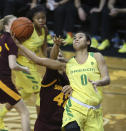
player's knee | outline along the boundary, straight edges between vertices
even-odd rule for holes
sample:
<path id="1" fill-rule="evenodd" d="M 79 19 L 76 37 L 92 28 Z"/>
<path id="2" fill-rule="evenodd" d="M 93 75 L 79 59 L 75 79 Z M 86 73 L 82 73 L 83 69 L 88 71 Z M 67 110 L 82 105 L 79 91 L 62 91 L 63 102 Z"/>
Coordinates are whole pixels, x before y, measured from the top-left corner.
<path id="1" fill-rule="evenodd" d="M 74 121 L 68 124 L 64 127 L 65 129 L 65 131 L 80 131 L 80 127 L 78 125 L 76 121 Z"/>

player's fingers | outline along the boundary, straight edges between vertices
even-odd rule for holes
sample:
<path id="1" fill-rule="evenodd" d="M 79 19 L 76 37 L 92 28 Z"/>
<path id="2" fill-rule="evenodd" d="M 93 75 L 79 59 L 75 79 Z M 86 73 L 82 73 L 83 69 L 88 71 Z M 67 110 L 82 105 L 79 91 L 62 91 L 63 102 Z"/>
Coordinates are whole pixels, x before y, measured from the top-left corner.
<path id="1" fill-rule="evenodd" d="M 64 92 L 65 95 L 70 95 L 72 91 L 72 89 L 69 85 L 65 87 L 63 92 Z"/>
<path id="2" fill-rule="evenodd" d="M 56 41 L 56 35 L 54 35 L 53 40 L 54 41 Z"/>
<path id="3" fill-rule="evenodd" d="M 93 81 L 88 78 L 88 80 L 91 84 Z"/>
<path id="4" fill-rule="evenodd" d="M 65 85 L 62 89 L 62 92 L 66 92 L 66 91 L 68 87 L 66 86 Z"/>
<path id="5" fill-rule="evenodd" d="M 93 85 L 93 87 L 95 91 L 96 92 L 97 92 L 97 88 L 96 85 Z"/>
<path id="6" fill-rule="evenodd" d="M 68 90 L 69 90 L 70 87 L 71 86 L 67 85 L 62 88 L 62 92 L 64 92 L 64 93 Z"/>
<path id="7" fill-rule="evenodd" d="M 63 39 L 62 41 L 62 45 L 67 45 L 67 44 Z"/>
<path id="8" fill-rule="evenodd" d="M 72 89 L 73 88 L 68 88 L 64 93 L 65 95 L 69 95 L 71 93 Z"/>
<path id="9" fill-rule="evenodd" d="M 68 96 L 68 98 L 72 95 L 73 89 Z"/>

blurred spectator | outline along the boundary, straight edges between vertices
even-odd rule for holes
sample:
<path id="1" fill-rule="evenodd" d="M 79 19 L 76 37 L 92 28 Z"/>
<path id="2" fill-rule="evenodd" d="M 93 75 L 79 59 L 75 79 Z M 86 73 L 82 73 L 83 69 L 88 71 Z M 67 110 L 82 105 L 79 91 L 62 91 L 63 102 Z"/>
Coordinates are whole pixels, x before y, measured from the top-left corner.
<path id="1" fill-rule="evenodd" d="M 30 6 L 32 8 L 36 7 L 37 5 L 38 0 L 32 0 Z"/>
<path id="2" fill-rule="evenodd" d="M 0 0 L 0 19 L 4 17 L 3 13 L 4 13 L 5 4 L 6 0 Z"/>
<path id="3" fill-rule="evenodd" d="M 126 53 L 126 24 L 125 26 L 126 22 L 126 0 L 109 0 L 108 4 L 109 10 L 110 8 L 110 12 L 109 14 L 111 17 L 112 18 L 110 22 L 113 24 L 111 24 L 112 26 L 110 27 L 113 27 L 113 25 L 117 26 L 114 28 L 112 28 L 112 33 L 113 32 L 117 31 L 116 32 L 121 29 L 122 34 L 121 32 L 122 35 L 123 33 L 123 40 L 124 38 L 123 46 L 117 51 L 120 53 Z"/>
<path id="4" fill-rule="evenodd" d="M 86 21 L 88 18 L 90 25 L 90 32 L 92 36 L 92 44 L 91 46 L 95 48 L 98 48 L 99 50 L 103 50 L 109 46 L 110 45 L 109 38 L 110 37 L 109 30 L 109 14 L 108 16 L 109 12 L 109 8 L 108 10 L 107 5 L 108 0 L 92 0 L 94 1 L 90 0 L 75 0 L 75 5 L 77 9 L 78 13 L 78 15 L 81 21 Z M 101 44 L 100 46 L 98 42 L 99 28 L 100 30 L 100 34 L 102 43 Z"/>
<path id="5" fill-rule="evenodd" d="M 13 14 L 17 16 L 25 16 L 26 12 L 31 8 L 35 7 L 36 1 L 37 0 L 5 0 L 4 13 L 3 14 L 4 16 L 8 15 Z"/>
<path id="6" fill-rule="evenodd" d="M 47 22 L 48 20 L 48 16 L 49 18 L 48 14 L 51 13 L 53 13 L 54 24 L 53 28 L 54 32 L 57 36 L 63 36 L 63 33 L 66 32 L 66 37 L 65 42 L 68 43 L 68 44 L 73 42 L 73 38 L 72 34 L 74 27 L 75 15 L 76 15 L 75 13 L 76 9 L 75 11 L 74 1 L 72 0 L 48 0 L 46 1 L 47 15 Z M 49 43 L 53 43 L 52 39 L 50 42 L 49 40 Z"/>

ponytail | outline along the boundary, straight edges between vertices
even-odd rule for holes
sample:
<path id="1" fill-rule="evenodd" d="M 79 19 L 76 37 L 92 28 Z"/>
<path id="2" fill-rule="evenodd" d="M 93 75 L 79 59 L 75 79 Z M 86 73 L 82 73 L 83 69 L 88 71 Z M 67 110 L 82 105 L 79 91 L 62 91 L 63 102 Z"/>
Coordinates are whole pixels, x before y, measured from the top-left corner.
<path id="1" fill-rule="evenodd" d="M 11 18 L 15 18 L 15 16 L 13 15 L 8 15 L 6 16 L 2 19 L 0 21 L 0 36 L 5 30 L 5 25 L 8 25 L 9 21 Z"/>
<path id="2" fill-rule="evenodd" d="M 90 43 L 88 46 L 88 52 L 99 52 L 99 50 L 95 48 L 91 47 L 91 37 L 88 33 L 85 33 L 87 41 L 89 41 Z"/>

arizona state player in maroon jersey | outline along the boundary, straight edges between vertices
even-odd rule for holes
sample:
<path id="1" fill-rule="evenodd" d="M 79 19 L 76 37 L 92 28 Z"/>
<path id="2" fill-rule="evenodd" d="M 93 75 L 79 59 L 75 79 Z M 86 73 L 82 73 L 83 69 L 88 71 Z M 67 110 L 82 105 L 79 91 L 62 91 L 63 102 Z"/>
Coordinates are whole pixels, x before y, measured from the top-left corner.
<path id="1" fill-rule="evenodd" d="M 4 113 L 0 112 L 0 130 L 4 131 L 5 130 L 5 126 L 4 125 L 2 116 L 4 116 L 7 111 L 8 113 L 8 108 L 10 107 L 14 107 L 19 113 L 21 115 L 22 129 L 24 131 L 30 131 L 29 116 L 28 110 L 27 109 L 20 95 L 16 89 L 16 88 L 13 84 L 11 78 L 11 70 L 15 70 L 22 71 L 29 73 L 29 69 L 26 67 L 21 66 L 16 63 L 16 58 L 18 49 L 16 45 L 11 37 L 10 33 L 10 28 L 12 23 L 16 18 L 15 16 L 11 15 L 7 16 L 5 16 L 0 22 L 0 28 L 1 33 L 0 42 L 0 103 L 7 103 L 9 104 L 5 107 L 4 108 Z"/>

